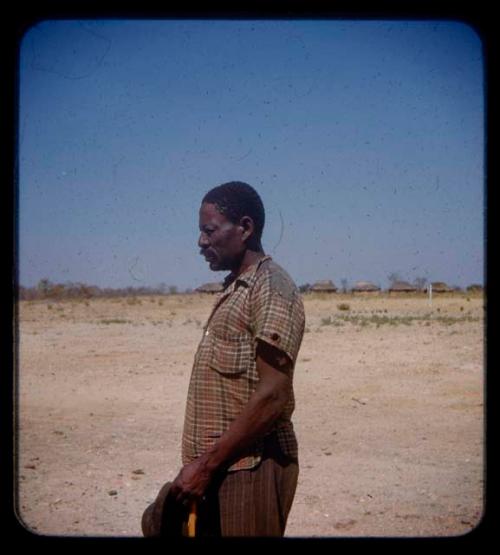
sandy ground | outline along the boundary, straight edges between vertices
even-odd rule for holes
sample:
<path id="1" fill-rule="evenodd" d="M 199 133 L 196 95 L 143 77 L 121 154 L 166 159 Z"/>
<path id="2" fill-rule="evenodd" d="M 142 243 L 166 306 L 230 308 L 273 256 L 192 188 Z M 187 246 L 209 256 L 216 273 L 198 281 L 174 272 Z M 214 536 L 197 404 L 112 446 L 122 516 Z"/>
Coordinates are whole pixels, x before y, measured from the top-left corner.
<path id="1" fill-rule="evenodd" d="M 304 296 L 307 326 L 295 374 L 296 407 L 294 421 L 301 449 L 299 484 L 285 535 L 293 537 L 426 536 L 454 536 L 467 533 L 479 523 L 483 512 L 484 368 L 484 343 L 483 297 L 434 297 L 432 307 L 426 298 L 353 297 L 349 295 Z M 21 302 L 19 307 L 18 390 L 18 515 L 26 527 L 37 534 L 81 536 L 141 536 L 140 516 L 164 482 L 175 477 L 180 466 L 180 444 L 185 401 L 193 356 L 214 297 L 199 294 L 162 297 Z"/>

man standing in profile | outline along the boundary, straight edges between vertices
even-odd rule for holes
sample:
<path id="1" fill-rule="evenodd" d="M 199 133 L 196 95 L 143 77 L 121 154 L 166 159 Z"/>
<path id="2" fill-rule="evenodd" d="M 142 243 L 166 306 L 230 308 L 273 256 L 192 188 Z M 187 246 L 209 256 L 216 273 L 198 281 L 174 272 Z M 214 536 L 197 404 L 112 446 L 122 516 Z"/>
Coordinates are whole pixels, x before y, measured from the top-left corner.
<path id="1" fill-rule="evenodd" d="M 304 332 L 304 308 L 298 289 L 288 274 L 262 251 L 261 239 L 265 216 L 262 200 L 252 186 L 239 182 L 229 182 L 210 190 L 203 198 L 199 214 L 199 246 L 212 271 L 230 271 L 205 327 L 195 358 L 188 393 L 182 443 L 182 468 L 171 486 L 171 496 L 186 506 L 196 503 L 198 507 L 197 535 L 248 536 L 283 536 L 298 480 L 298 449 L 291 416 L 294 409 L 293 370 Z"/>

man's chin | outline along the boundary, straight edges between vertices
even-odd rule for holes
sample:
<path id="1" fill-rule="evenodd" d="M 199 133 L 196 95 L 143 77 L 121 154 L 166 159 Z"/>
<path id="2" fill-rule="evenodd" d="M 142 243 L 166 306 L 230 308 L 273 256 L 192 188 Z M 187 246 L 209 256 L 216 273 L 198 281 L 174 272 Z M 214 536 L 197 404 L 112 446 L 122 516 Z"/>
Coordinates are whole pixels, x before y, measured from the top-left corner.
<path id="1" fill-rule="evenodd" d="M 227 265 L 220 261 L 216 260 L 209 260 L 208 262 L 210 270 L 215 272 L 224 271 L 230 271 L 230 269 Z"/>
<path id="2" fill-rule="evenodd" d="M 219 264 L 218 261 L 210 260 L 209 262 L 209 266 L 210 270 L 215 271 L 221 271 L 222 269 Z"/>

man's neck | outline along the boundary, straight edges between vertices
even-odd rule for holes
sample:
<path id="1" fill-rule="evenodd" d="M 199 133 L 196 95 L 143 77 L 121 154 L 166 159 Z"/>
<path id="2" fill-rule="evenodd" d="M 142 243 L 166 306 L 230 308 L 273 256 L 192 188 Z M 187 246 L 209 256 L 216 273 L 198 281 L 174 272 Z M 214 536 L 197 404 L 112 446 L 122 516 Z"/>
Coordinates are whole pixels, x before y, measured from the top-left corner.
<path id="1" fill-rule="evenodd" d="M 247 249 L 244 255 L 238 268 L 234 269 L 232 273 L 235 277 L 237 277 L 246 271 L 248 268 L 257 263 L 265 256 L 265 254 L 261 247 L 257 250 Z"/>

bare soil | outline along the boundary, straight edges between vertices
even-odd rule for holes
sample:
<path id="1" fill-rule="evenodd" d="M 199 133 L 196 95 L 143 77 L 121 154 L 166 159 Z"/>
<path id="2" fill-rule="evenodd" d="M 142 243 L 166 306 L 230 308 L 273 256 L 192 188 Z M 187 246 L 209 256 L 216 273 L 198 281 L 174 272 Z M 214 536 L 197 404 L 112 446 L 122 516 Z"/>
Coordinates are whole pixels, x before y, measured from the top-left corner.
<path id="1" fill-rule="evenodd" d="M 425 296 L 366 296 L 305 294 L 307 327 L 295 372 L 296 408 L 294 422 L 300 445 L 300 479 L 286 534 L 291 537 L 455 536 L 470 532 L 481 520 L 483 508 L 484 450 L 484 302 L 482 296 L 461 294 L 434 297 L 431 306 Z M 51 301 L 22 301 L 19 307 L 17 372 L 18 458 L 18 518 L 35 534 L 81 536 L 141 536 L 140 517 L 163 483 L 174 478 L 180 467 L 180 444 L 186 395 L 193 357 L 214 297 L 205 294 L 152 297 Z"/>

